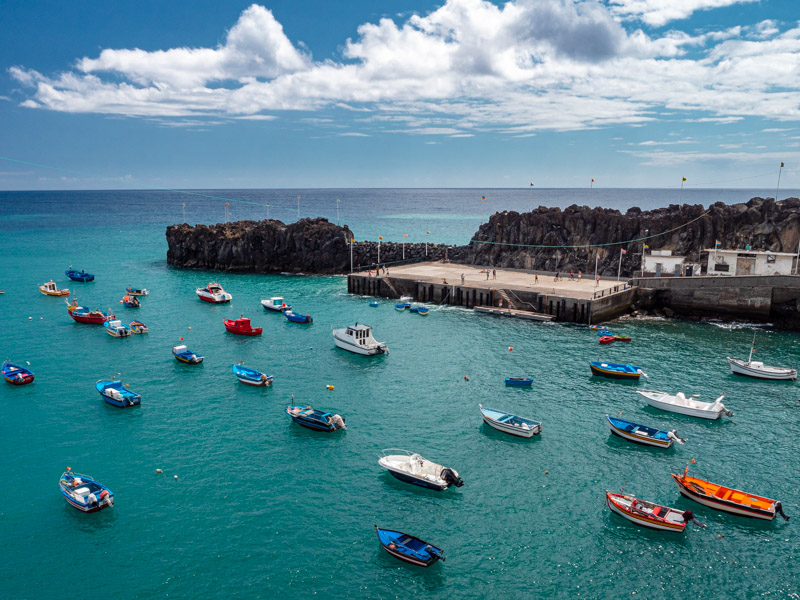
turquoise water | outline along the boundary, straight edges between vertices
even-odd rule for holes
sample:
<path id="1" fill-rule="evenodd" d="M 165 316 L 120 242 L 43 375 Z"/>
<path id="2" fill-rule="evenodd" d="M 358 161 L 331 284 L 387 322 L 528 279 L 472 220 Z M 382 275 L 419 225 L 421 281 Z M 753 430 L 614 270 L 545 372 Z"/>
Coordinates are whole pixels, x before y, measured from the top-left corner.
<path id="1" fill-rule="evenodd" d="M 366 298 L 347 296 L 344 278 L 213 274 L 173 269 L 165 265 L 164 215 L 155 218 L 153 204 L 139 203 L 142 224 L 131 225 L 112 210 L 107 222 L 78 227 L 56 193 L 49 212 L 32 202 L 29 213 L 57 215 L 46 226 L 17 208 L 17 227 L 3 226 L 1 358 L 30 363 L 37 380 L 29 386 L 0 385 L 0 450 L 9 486 L 0 515 L 0 597 L 51 598 L 79 588 L 81 595 L 132 599 L 162 597 L 226 598 L 319 597 L 522 597 L 793 598 L 798 596 L 797 538 L 800 401 L 796 384 L 738 379 L 728 372 L 725 356 L 746 356 L 753 329 L 663 321 L 641 321 L 614 325 L 614 332 L 633 336 L 633 343 L 599 347 L 595 333 L 582 328 L 481 317 L 459 308 L 434 308 L 427 318 L 394 311 L 391 300 L 371 309 Z M 681 498 L 668 473 L 679 471 L 693 457 L 696 475 L 781 500 L 792 521 L 759 522 L 715 512 Z M 643 530 L 608 512 L 603 491 L 623 488 L 646 499 L 693 511 L 707 526 L 679 536 Z M 465 487 L 435 493 L 398 482 L 376 465 L 381 448 L 402 447 L 460 471 Z M 95 326 L 76 324 L 68 317 L 63 299 L 41 296 L 36 286 L 51 278 L 77 292 L 82 306 L 114 310 L 119 317 L 145 321 L 150 334 L 115 340 Z M 713 423 L 647 408 L 634 391 L 646 388 L 699 393 L 707 401 L 723 392 L 735 418 Z M 372 525 L 409 531 L 444 548 L 448 560 L 427 570 L 403 565 L 380 550 Z M 56 482 L 66 466 L 98 478 L 115 492 L 114 508 L 86 515 L 65 504 Z M 678 431 L 689 442 L 668 451 L 637 446 L 610 436 L 603 416 L 621 411 L 624 418 Z M 389 356 L 369 359 L 335 349 L 329 329 L 365 321 L 392 350 Z M 481 425 L 478 402 L 543 421 L 543 434 L 530 441 L 513 438 Z M 296 401 L 344 414 L 349 429 L 328 436 L 298 427 L 282 411 L 293 393 Z M 796 335 L 759 329 L 756 355 L 770 364 L 799 365 L 800 349 Z M 587 361 L 599 358 L 644 365 L 651 379 L 635 385 L 590 377 Z M 95 381 L 118 373 L 144 398 L 140 407 L 122 410 L 106 405 L 94 389 Z M 315 319 L 311 326 L 292 324 L 260 307 L 258 299 L 278 294 Z M 232 376 L 230 364 L 240 361 L 276 376 L 272 389 L 245 387 Z M 216 279 L 235 297 L 229 306 L 201 304 L 193 289 Z M 243 313 L 265 330 L 259 339 L 225 333 L 221 319 Z M 207 358 L 196 368 L 175 362 L 169 350 L 179 339 Z M 126 285 L 147 287 L 151 293 L 137 311 L 118 304 Z M 98 275 L 94 283 L 70 283 L 62 273 L 70 263 Z M 505 388 L 503 377 L 525 374 L 537 379 L 532 390 Z M 417 215 L 426 218 L 420 207 L 403 207 L 396 215 Z"/>

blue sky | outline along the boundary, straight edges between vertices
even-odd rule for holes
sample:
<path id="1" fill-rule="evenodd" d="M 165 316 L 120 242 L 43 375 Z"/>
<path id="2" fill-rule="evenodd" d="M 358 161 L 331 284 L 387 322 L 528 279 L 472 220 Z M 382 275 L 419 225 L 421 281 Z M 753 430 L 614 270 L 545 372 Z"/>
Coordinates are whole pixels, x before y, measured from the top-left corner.
<path id="1" fill-rule="evenodd" d="M 262 2 L 141 0 L 134 2 L 0 2 L 0 156 L 17 161 L 0 160 L 0 189 L 380 187 L 549 187 L 606 187 L 678 187 L 685 176 L 687 186 L 764 188 L 772 191 L 782 161 L 781 188 L 800 188 L 800 6 L 796 0 L 522 0 L 500 3 L 482 0 L 329 2 L 300 0 Z"/>

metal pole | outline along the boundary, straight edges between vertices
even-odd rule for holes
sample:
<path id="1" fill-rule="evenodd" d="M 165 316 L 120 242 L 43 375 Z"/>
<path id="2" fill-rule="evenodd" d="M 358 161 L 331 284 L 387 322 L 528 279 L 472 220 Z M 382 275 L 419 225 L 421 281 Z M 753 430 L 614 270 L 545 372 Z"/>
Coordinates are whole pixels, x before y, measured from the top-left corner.
<path id="1" fill-rule="evenodd" d="M 620 249 L 620 253 L 618 271 L 618 276 L 617 280 L 619 283 L 621 272 L 621 264 L 623 253 L 622 249 Z"/>
<path id="2" fill-rule="evenodd" d="M 267 220 L 269 220 L 270 206 L 270 204 L 266 204 L 267 214 Z"/>
<path id="3" fill-rule="evenodd" d="M 378 269 L 380 266 L 380 248 L 382 237 L 383 236 L 379 236 L 377 252 L 377 257 Z"/>
<path id="4" fill-rule="evenodd" d="M 778 192 L 780 183 L 780 179 L 782 168 L 784 167 L 784 163 L 782 161 L 780 164 L 778 180 L 776 189 L 775 202 L 779 201 L 778 200 Z"/>
<path id="5" fill-rule="evenodd" d="M 340 199 L 337 198 L 336 200 L 337 218 L 337 226 L 339 226 L 340 222 L 340 214 L 339 209 Z"/>
<path id="6" fill-rule="evenodd" d="M 800 264 L 800 241 L 798 244 L 798 249 L 795 267 L 795 271 L 794 274 L 797 275 L 798 269 L 798 264 Z"/>
<path id="7" fill-rule="evenodd" d="M 680 191 L 679 200 L 679 204 L 682 203 L 682 191 L 685 180 L 686 182 L 686 177 L 683 177 L 682 179 Z"/>
<path id="8" fill-rule="evenodd" d="M 300 200 L 301 196 L 298 195 L 297 198 L 297 218 L 299 221 L 300 217 Z"/>
<path id="9" fill-rule="evenodd" d="M 594 276 L 595 284 L 596 288 L 599 284 L 598 283 L 597 274 L 599 258 L 599 252 L 596 251 L 595 271 Z"/>
<path id="10" fill-rule="evenodd" d="M 592 194 L 593 184 L 595 180 L 593 178 L 591 179 L 590 188 L 589 202 L 589 206 L 591 209 L 592 199 Z"/>
<path id="11" fill-rule="evenodd" d="M 641 277 L 644 277 L 644 267 L 645 245 L 645 241 L 647 240 L 643 240 L 642 243 L 642 249 L 641 270 Z M 648 233 L 650 232 L 646 228 L 645 233 L 645 237 L 646 239 Z"/>
<path id="12" fill-rule="evenodd" d="M 354 238 L 351 237 L 350 242 L 350 271 L 352 274 L 353 270 L 353 250 Z"/>
<path id="13" fill-rule="evenodd" d="M 182 203 L 182 208 L 183 220 L 185 224 L 186 222 L 185 211 L 186 203 Z"/>

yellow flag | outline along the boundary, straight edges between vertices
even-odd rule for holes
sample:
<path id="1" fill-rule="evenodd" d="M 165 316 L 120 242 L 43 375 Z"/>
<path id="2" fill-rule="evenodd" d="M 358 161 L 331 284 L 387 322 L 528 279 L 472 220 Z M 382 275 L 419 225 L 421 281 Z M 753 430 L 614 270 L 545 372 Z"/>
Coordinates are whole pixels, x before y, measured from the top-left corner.
<path id="1" fill-rule="evenodd" d="M 595 181 L 593 177 L 591 180 L 591 182 L 594 182 Z"/>
<path id="2" fill-rule="evenodd" d="M 684 182 L 687 180 L 684 176 L 682 179 L 683 183 Z"/>
<path id="3" fill-rule="evenodd" d="M 785 167 L 784 166 L 784 164 L 782 161 L 781 163 L 781 168 Z"/>

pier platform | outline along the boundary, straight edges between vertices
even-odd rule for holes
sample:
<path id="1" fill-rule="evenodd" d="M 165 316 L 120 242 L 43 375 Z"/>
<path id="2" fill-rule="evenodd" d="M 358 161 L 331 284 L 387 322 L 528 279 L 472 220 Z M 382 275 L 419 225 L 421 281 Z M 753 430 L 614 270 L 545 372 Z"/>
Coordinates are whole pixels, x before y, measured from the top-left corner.
<path id="1" fill-rule="evenodd" d="M 395 298 L 410 296 L 419 302 L 462 306 L 486 312 L 498 308 L 506 316 L 535 319 L 535 313 L 554 320 L 582 323 L 595 323 L 613 318 L 627 311 L 633 301 L 635 290 L 628 282 L 602 279 L 598 282 L 593 281 L 591 275 L 580 278 L 561 275 L 557 281 L 554 273 L 511 269 L 502 269 L 442 262 L 425 262 L 392 267 L 387 272 L 363 271 L 348 275 L 348 293 Z"/>

